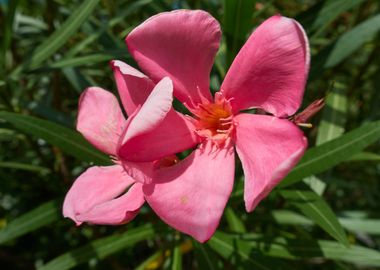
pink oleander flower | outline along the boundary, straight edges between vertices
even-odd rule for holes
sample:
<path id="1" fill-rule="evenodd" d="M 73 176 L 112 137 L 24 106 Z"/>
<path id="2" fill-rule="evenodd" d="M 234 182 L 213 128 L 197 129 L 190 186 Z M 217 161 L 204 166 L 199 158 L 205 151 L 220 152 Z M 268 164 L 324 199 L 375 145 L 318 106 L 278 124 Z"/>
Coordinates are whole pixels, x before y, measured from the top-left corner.
<path id="1" fill-rule="evenodd" d="M 135 180 L 130 174 L 141 176 L 140 170 L 151 171 L 174 164 L 178 159 L 170 156 L 151 162 L 144 163 L 142 169 L 140 164 L 129 163 L 129 168 L 125 163 L 121 166 L 117 156 L 117 148 L 120 139 L 125 132 L 138 131 L 138 127 L 130 127 L 131 121 L 143 117 L 146 111 L 152 108 L 160 107 L 158 103 L 164 100 L 172 101 L 173 86 L 170 78 L 163 78 L 156 86 L 142 74 L 120 61 L 113 61 L 114 74 L 118 83 L 118 89 L 125 111 L 129 116 L 126 121 L 116 98 L 112 93 L 97 87 L 91 87 L 85 90 L 80 99 L 77 126 L 77 130 L 91 143 L 106 154 L 111 155 L 115 165 L 101 167 L 97 166 L 91 167 L 77 178 L 67 194 L 63 206 L 63 213 L 65 217 L 70 217 L 78 226 L 84 222 L 95 224 L 104 224 L 113 225 L 127 223 L 136 216 L 144 202 L 143 184 Z M 133 74 L 130 80 L 123 81 L 120 69 Z M 133 91 L 133 84 L 136 79 L 141 80 L 140 85 L 146 81 L 143 87 L 138 87 L 139 92 Z M 176 112 L 171 118 L 178 121 Z"/>
<path id="2" fill-rule="evenodd" d="M 127 172 L 143 184 L 143 191 L 145 199 L 156 213 L 167 223 L 179 230 L 192 236 L 201 242 L 207 241 L 215 232 L 233 187 L 235 164 L 235 149 L 242 163 L 245 176 L 244 195 L 246 210 L 250 213 L 286 175 L 302 156 L 308 144 L 302 132 L 288 117 L 294 115 L 301 103 L 308 73 L 310 57 L 307 37 L 301 26 L 294 20 L 276 15 L 266 20 L 254 31 L 233 62 L 218 92 L 213 97 L 209 90 L 209 76 L 222 34 L 218 22 L 206 12 L 181 10 L 159 14 L 149 19 L 133 30 L 125 39 L 130 52 L 147 77 L 130 68 L 125 68 L 114 63 L 119 89 L 128 84 L 138 92 L 167 76 L 173 81 L 173 95 L 186 106 L 193 116 L 184 117 L 172 109 L 171 93 L 167 91 L 161 95 L 162 99 L 133 118 L 119 141 L 116 154 Z M 197 147 L 188 157 L 174 165 L 156 170 L 145 169 L 145 165 L 193 147 Z M 267 114 L 250 114 L 243 111 L 254 107 Z"/>

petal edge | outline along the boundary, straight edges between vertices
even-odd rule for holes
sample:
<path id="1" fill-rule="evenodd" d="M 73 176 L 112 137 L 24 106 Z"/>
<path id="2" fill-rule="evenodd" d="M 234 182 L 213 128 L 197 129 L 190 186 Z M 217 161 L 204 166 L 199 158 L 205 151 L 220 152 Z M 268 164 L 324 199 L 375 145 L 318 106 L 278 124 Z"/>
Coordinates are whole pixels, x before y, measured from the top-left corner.
<path id="1" fill-rule="evenodd" d="M 247 212 L 253 211 L 260 201 L 267 196 L 272 189 L 283 179 L 296 164 L 302 156 L 307 146 L 307 141 L 300 129 L 288 120 L 276 118 L 271 116 L 263 115 L 240 114 L 235 118 L 238 122 L 236 130 L 236 149 L 239 157 L 242 163 L 245 177 L 244 190 L 244 198 Z"/>
<path id="2" fill-rule="evenodd" d="M 150 18 L 134 29 L 126 38 L 127 45 L 130 52 L 142 70 L 151 78 L 156 82 L 165 76 L 169 76 L 173 80 L 174 86 L 174 95 L 182 102 L 186 104 L 190 108 L 194 108 L 197 104 L 201 103 L 205 100 L 212 101 L 212 97 L 209 88 L 209 77 L 216 53 L 219 47 L 219 43 L 221 36 L 221 32 L 219 24 L 211 15 L 204 11 L 200 10 L 188 11 L 190 10 L 178 10 L 174 11 L 161 13 Z"/>
<path id="3" fill-rule="evenodd" d="M 144 185 L 144 192 L 147 201 L 158 216 L 168 224 L 181 232 L 191 235 L 200 242 L 204 242 L 210 239 L 214 233 L 219 223 L 233 186 L 234 172 L 234 152 L 232 147 L 216 150 L 208 143 L 204 148 L 195 150 L 192 154 L 178 164 L 158 171 L 151 185 Z"/>
<path id="4" fill-rule="evenodd" d="M 235 112 L 254 107 L 263 109 L 273 114 L 278 117 L 285 117 L 294 114 L 301 104 L 302 99 L 309 69 L 310 59 L 309 45 L 306 34 L 299 23 L 292 19 L 276 15 L 263 22 L 251 35 L 236 57 L 227 74 L 222 84 L 221 90 L 226 98 L 230 100 Z"/>

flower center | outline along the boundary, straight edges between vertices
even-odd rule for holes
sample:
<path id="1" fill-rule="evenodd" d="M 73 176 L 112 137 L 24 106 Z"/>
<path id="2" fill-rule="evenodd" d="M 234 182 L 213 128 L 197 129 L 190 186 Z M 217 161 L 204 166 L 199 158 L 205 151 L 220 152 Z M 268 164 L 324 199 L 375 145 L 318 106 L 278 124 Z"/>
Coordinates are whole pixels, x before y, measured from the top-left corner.
<path id="1" fill-rule="evenodd" d="M 196 121 L 195 122 L 196 131 L 198 135 L 206 138 L 211 140 L 219 145 L 224 143 L 228 138 L 230 138 L 234 129 L 234 124 L 232 111 L 229 102 L 221 96 L 217 95 L 214 103 L 200 104 L 197 109 L 194 113 Z"/>

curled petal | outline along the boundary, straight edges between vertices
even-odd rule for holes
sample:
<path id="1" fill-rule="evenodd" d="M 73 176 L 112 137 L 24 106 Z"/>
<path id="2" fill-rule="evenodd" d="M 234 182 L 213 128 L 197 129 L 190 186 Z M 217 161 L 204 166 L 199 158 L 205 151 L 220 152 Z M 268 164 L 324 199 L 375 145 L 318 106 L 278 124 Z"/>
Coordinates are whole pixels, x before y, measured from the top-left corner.
<path id="1" fill-rule="evenodd" d="M 235 112 L 253 107 L 258 107 L 279 117 L 285 117 L 294 114 L 301 104 L 309 68 L 310 58 L 308 41 L 304 31 L 299 23 L 291 19 L 277 15 L 270 18 L 263 23 L 256 29 L 242 48 L 232 64 L 222 84 L 221 90 L 227 99 L 231 99 L 231 104 Z"/>
<path id="2" fill-rule="evenodd" d="M 126 42 L 130 52 L 141 68 L 146 74 L 157 82 L 164 76 L 168 76 L 173 80 L 174 86 L 174 94 L 181 102 L 185 103 L 192 108 L 205 100 L 211 101 L 212 97 L 209 90 L 209 76 L 219 44 L 221 33 L 219 24 L 209 13 L 199 10 L 192 11 L 186 10 L 177 10 L 179 11 L 164 12 L 150 18 L 132 31 L 126 38 Z"/>
<path id="3" fill-rule="evenodd" d="M 90 142 L 101 151 L 111 155 L 116 155 L 116 149 L 119 138 L 123 131 L 125 123 L 125 119 L 122 113 L 116 98 L 112 93 L 97 87 L 90 87 L 85 90 L 80 99 L 79 104 L 79 110 L 77 122 L 77 130 Z"/>
<path id="4" fill-rule="evenodd" d="M 265 115 L 240 114 L 235 117 L 237 122 L 236 133 L 236 147 L 238 155 L 242 162 L 245 177 L 244 190 L 244 195 L 246 210 L 252 212 L 259 202 L 268 195 L 271 190 L 283 179 L 296 164 L 302 156 L 307 146 L 307 142 L 301 130 L 294 124 L 287 120 Z"/>
<path id="5" fill-rule="evenodd" d="M 154 181 L 149 185 L 144 185 L 143 189 L 147 201 L 156 213 L 167 223 L 176 229 L 192 236 L 200 242 L 204 242 L 211 238 L 217 227 L 233 187 L 234 171 L 234 152 L 232 147 L 222 149 L 218 149 L 209 142 L 203 147 L 196 150 L 188 157 L 176 165 L 159 170 L 155 176 Z"/>
<path id="6" fill-rule="evenodd" d="M 194 130 L 193 124 L 182 115 L 172 109 L 172 85 L 170 79 L 164 78 L 154 89 L 140 110 L 130 116 L 120 143 L 118 150 L 118 155 L 122 161 L 137 162 L 148 162 L 163 158 L 169 155 L 180 152 L 192 147 L 199 141 L 193 130 Z"/>
<path id="7" fill-rule="evenodd" d="M 173 87 L 171 80 L 167 77 L 165 77 L 156 85 L 152 92 L 148 97 L 146 101 L 134 116 L 132 120 L 128 122 L 128 127 L 126 127 L 121 142 L 122 144 L 127 141 L 131 138 L 144 134 L 153 130 L 161 123 L 166 116 L 169 111 L 172 107 L 173 97 L 172 95 Z"/>
<path id="8" fill-rule="evenodd" d="M 154 87 L 154 83 L 147 77 L 144 74 L 123 62 L 118 60 L 113 60 L 115 61 L 111 61 L 111 66 L 113 70 L 118 90 L 122 103 L 127 114 L 130 115 L 140 106 L 144 103 Z"/>
<path id="9" fill-rule="evenodd" d="M 130 220 L 134 217 L 144 201 L 140 185 L 140 194 L 139 191 L 139 184 L 134 185 L 135 181 L 125 173 L 122 167 L 118 165 L 103 167 L 91 167 L 77 178 L 67 194 L 64 201 L 63 210 L 63 215 L 73 220 L 79 225 L 83 222 L 87 222 L 99 224 L 119 224 L 124 223 Z M 127 193 L 118 198 L 117 197 L 125 192 L 125 190 L 132 185 Z"/>
<path id="10" fill-rule="evenodd" d="M 119 155 L 121 159 L 136 162 L 154 161 L 185 150 L 191 148 L 197 144 L 199 139 L 195 133 L 193 123 L 181 114 L 171 109 L 161 123 L 154 130 L 125 140 L 119 150 Z"/>

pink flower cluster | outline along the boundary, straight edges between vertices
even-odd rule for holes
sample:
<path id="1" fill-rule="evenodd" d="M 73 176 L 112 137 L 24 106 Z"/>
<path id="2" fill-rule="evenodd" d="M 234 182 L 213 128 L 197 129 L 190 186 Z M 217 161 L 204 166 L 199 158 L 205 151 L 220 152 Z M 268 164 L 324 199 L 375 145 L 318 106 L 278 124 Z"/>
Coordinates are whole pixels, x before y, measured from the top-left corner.
<path id="1" fill-rule="evenodd" d="M 216 230 L 233 187 L 235 166 L 235 150 L 242 163 L 245 176 L 244 195 L 246 211 L 251 212 L 285 176 L 298 161 L 307 147 L 307 142 L 301 130 L 287 118 L 294 115 L 301 103 L 309 68 L 309 53 L 308 40 L 302 27 L 294 20 L 277 15 L 266 20 L 254 31 L 233 62 L 218 92 L 213 97 L 209 90 L 209 75 L 220 43 L 221 33 L 219 24 L 208 12 L 180 10 L 162 13 L 150 18 L 132 31 L 125 40 L 131 54 L 145 74 L 120 61 L 111 62 L 119 93 L 127 118 L 125 118 L 115 96 L 107 91 L 97 87 L 89 87 L 80 97 L 77 130 L 98 149 L 112 156 L 115 165 L 106 167 L 91 167 L 76 179 L 64 201 L 63 214 L 79 224 L 86 222 L 96 224 L 123 224 L 133 219 L 146 201 L 162 220 L 179 231 L 190 235 L 201 242 L 207 241 Z M 173 96 L 183 103 L 192 115 L 184 115 L 172 108 Z M 188 149 L 196 149 L 187 157 L 181 161 L 175 155 Z M 256 108 L 266 113 L 256 114 L 243 112 L 251 108 Z"/>

